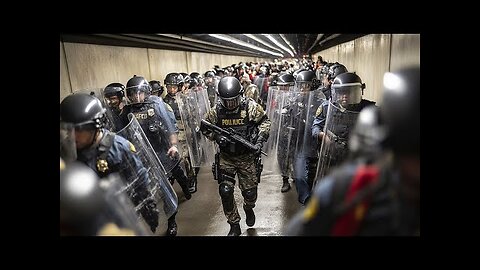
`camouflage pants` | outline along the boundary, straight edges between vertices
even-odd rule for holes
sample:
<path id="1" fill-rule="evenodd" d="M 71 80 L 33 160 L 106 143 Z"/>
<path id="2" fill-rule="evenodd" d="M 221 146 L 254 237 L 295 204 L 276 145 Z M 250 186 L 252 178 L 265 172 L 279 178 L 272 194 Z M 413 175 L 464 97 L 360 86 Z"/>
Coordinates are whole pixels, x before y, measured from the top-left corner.
<path id="1" fill-rule="evenodd" d="M 187 142 L 184 140 L 180 140 L 179 143 L 182 152 L 181 154 L 181 158 L 183 165 L 184 169 L 186 173 L 187 178 L 190 180 L 195 177 L 196 173 L 195 174 L 195 170 L 192 166 L 192 164 L 190 160 L 189 153 L 187 145 Z"/>
<path id="2" fill-rule="evenodd" d="M 256 198 L 257 200 L 256 191 L 258 184 L 256 175 L 257 171 L 255 164 L 255 156 L 252 154 L 248 154 L 237 156 L 231 156 L 228 154 L 220 153 L 220 165 L 221 179 L 218 184 L 224 183 L 231 187 L 234 191 L 235 183 L 235 175 L 238 175 L 238 185 L 242 193 L 243 199 L 244 197 L 243 207 L 247 209 L 255 208 Z M 232 196 L 233 204 L 233 208 L 228 210 L 222 198 L 222 202 L 224 213 L 229 223 L 237 223 L 241 220 L 234 196 Z M 253 189 L 255 194 L 254 198 L 250 198 L 246 197 L 247 192 L 252 191 Z"/>

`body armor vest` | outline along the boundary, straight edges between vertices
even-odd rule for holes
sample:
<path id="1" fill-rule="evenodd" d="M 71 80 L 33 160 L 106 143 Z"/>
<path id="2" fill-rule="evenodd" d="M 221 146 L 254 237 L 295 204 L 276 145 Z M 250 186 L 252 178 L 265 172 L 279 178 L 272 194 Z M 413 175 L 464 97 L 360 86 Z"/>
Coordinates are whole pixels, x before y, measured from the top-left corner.
<path id="1" fill-rule="evenodd" d="M 228 130 L 232 129 L 236 133 L 250 142 L 255 143 L 257 131 L 255 130 L 257 129 L 254 123 L 249 121 L 248 110 L 248 100 L 244 99 L 238 108 L 232 111 L 226 110 L 223 106 L 219 106 L 217 112 L 217 121 L 216 125 L 224 129 Z M 232 153 L 230 149 L 232 149 L 231 146 L 224 147 L 220 147 L 222 152 L 228 152 L 232 154 L 243 154 L 250 150 L 239 144 L 237 144 L 232 148 L 236 150 Z"/>
<path id="2" fill-rule="evenodd" d="M 162 121 L 166 121 L 165 116 L 158 115 L 158 110 L 155 109 L 155 103 L 151 102 L 146 102 L 137 105 L 130 108 L 130 112 L 133 113 L 136 118 L 141 126 L 144 132 L 155 151 L 156 152 L 165 152 L 165 149 L 168 149 L 168 142 L 165 137 L 168 132 L 166 124 Z"/>
<path id="3" fill-rule="evenodd" d="M 165 102 L 169 105 L 170 105 L 174 112 L 175 118 L 177 121 L 181 121 L 181 118 L 179 109 L 178 104 L 174 95 L 173 97 L 167 94 L 164 99 Z"/>

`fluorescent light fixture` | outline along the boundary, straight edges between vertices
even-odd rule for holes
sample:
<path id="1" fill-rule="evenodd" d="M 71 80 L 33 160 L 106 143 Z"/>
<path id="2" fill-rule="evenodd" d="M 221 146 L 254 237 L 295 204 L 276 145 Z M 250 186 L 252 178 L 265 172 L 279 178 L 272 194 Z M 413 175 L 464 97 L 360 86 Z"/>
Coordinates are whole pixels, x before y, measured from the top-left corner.
<path id="1" fill-rule="evenodd" d="M 211 36 L 215 38 L 227 41 L 243 46 L 260 51 L 273 55 L 281 57 L 283 57 L 283 55 L 275 52 L 270 51 L 266 49 L 261 48 L 243 41 L 233 38 L 227 35 L 217 34 L 208 34 Z"/>
<path id="2" fill-rule="evenodd" d="M 292 50 L 294 53 L 295 51 L 295 50 L 293 46 L 292 46 L 288 40 L 288 38 L 287 40 L 283 34 L 280 34 L 281 37 L 285 42 Z"/>
<path id="3" fill-rule="evenodd" d="M 277 48 L 258 38 L 251 34 L 243 34 L 246 36 L 266 46 L 273 49 L 278 51 L 282 53 L 283 54 L 284 52 Z"/>
<path id="4" fill-rule="evenodd" d="M 282 49 L 286 51 L 293 57 L 294 57 L 294 55 L 292 51 L 281 44 L 274 38 L 271 35 L 267 34 L 261 34 L 265 36 L 270 40 L 276 45 Z"/>

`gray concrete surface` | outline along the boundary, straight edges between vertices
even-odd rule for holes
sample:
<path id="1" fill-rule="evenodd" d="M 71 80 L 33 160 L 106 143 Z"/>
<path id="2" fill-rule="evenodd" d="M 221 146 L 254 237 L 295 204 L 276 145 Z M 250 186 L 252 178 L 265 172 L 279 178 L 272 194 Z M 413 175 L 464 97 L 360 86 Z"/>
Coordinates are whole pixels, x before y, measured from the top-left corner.
<path id="1" fill-rule="evenodd" d="M 173 185 L 178 195 L 179 201 L 179 208 L 177 216 L 178 232 L 178 236 L 226 236 L 230 228 L 224 215 L 220 197 L 218 193 L 218 184 L 213 179 L 210 165 L 200 168 L 198 179 L 198 191 L 194 193 L 191 199 L 187 201 L 184 196 L 178 184 L 178 182 Z M 241 224 L 242 236 L 281 236 L 285 226 L 289 220 L 302 206 L 297 201 L 297 193 L 294 187 L 294 183 L 291 183 L 292 189 L 285 193 L 281 193 L 280 189 L 282 185 L 282 178 L 277 172 L 269 171 L 264 169 L 258 189 L 258 197 L 256 206 L 254 209 L 256 217 L 256 222 L 254 226 L 250 228 L 245 224 L 245 213 L 242 207 L 243 199 L 240 191 L 238 187 L 238 179 L 235 188 L 235 197 L 241 218 Z"/>

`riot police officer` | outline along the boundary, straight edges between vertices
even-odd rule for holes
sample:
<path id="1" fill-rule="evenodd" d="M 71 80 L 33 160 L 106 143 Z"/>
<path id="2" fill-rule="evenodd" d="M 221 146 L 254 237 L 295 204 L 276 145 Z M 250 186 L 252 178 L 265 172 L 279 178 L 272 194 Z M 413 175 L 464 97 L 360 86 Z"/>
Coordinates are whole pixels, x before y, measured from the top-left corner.
<path id="1" fill-rule="evenodd" d="M 205 71 L 204 78 L 205 84 L 207 88 L 208 98 L 209 96 L 210 105 L 212 108 L 215 104 L 216 98 L 216 89 L 217 83 L 216 76 L 214 71 L 207 71 L 206 73 Z"/>
<path id="2" fill-rule="evenodd" d="M 151 95 L 157 96 L 161 98 L 164 91 L 164 86 L 162 86 L 160 82 L 156 80 L 151 80 L 149 83 L 151 87 Z"/>
<path id="3" fill-rule="evenodd" d="M 147 184 L 149 182 L 148 175 L 144 166 L 136 154 L 135 147 L 127 140 L 104 128 L 106 110 L 102 105 L 99 99 L 92 95 L 80 93 L 70 95 L 63 99 L 60 105 L 60 119 L 61 149 L 60 154 L 66 162 L 69 162 L 77 160 L 85 164 L 97 173 L 100 179 L 112 173 L 119 172 L 123 174 L 124 178 L 130 181 L 135 178 L 139 180 L 133 189 L 129 191 L 129 195 L 135 205 L 143 204 L 140 212 L 154 233 L 158 224 L 158 211 L 156 208 L 156 202 L 149 198 L 149 192 Z"/>
<path id="4" fill-rule="evenodd" d="M 241 234 L 240 223 L 240 218 L 234 196 L 235 175 L 238 175 L 240 189 L 244 200 L 243 207 L 246 214 L 246 224 L 251 227 L 255 224 L 255 217 L 253 209 L 257 200 L 257 188 L 261 171 L 259 166 L 260 152 L 264 142 L 268 139 L 271 124 L 262 107 L 253 100 L 243 96 L 243 89 L 238 79 L 234 77 L 224 77 L 219 81 L 217 93 L 219 99 L 216 105 L 206 114 L 205 119 L 212 124 L 225 129 L 231 129 L 243 138 L 256 146 L 257 153 L 240 144 L 235 143 L 227 137 L 207 129 L 202 125 L 201 132 L 211 140 L 215 140 L 220 150 L 215 162 L 215 168 L 218 173 L 217 178 L 219 185 L 219 191 L 225 215 L 230 226 L 229 236 L 237 236 Z"/>
<path id="5" fill-rule="evenodd" d="M 172 178 L 177 180 L 187 200 L 191 199 L 191 193 L 188 186 L 188 180 L 182 168 L 179 166 L 180 162 L 179 151 L 177 147 L 178 142 L 176 124 L 173 112 L 169 111 L 170 107 L 153 99 L 150 95 L 151 89 L 149 84 L 144 77 L 138 76 L 133 76 L 127 83 L 126 88 L 127 96 L 130 102 L 124 109 L 121 115 L 125 127 L 129 121 L 128 116 L 131 112 L 138 121 L 161 162 L 165 170 Z M 175 221 L 175 214 L 169 220 L 167 234 L 173 236 L 177 234 L 177 225 Z"/>
<path id="6" fill-rule="evenodd" d="M 364 137 L 367 147 L 376 144 L 381 150 L 381 154 L 376 155 L 373 162 L 369 162 L 354 160 L 343 165 L 323 179 L 315 189 L 314 195 L 305 209 L 291 220 L 286 229 L 286 235 L 324 235 L 343 236 L 366 235 L 420 235 L 420 229 L 420 71 L 419 67 L 409 67 L 392 73 L 388 72 L 384 74 L 384 88 L 382 105 L 378 110 L 372 109 L 362 111 L 355 129 L 359 137 Z M 368 132 L 361 126 L 366 124 L 375 131 Z M 351 149 L 358 152 L 358 147 Z M 369 119 L 367 124 L 365 119 Z"/>
<path id="7" fill-rule="evenodd" d="M 330 99 L 331 95 L 331 85 L 336 76 L 340 75 L 340 74 L 348 72 L 347 68 L 342 64 L 336 62 L 334 63 L 329 63 L 323 66 L 321 72 L 320 73 L 322 79 L 321 84 L 321 89 L 327 98 L 328 99 Z"/>
<path id="8" fill-rule="evenodd" d="M 185 134 L 185 124 L 184 124 L 180 114 L 179 106 L 176 99 L 176 95 L 182 86 L 182 84 L 185 85 L 186 81 L 184 80 L 191 80 L 189 76 L 185 79 L 181 74 L 175 73 L 168 73 L 165 78 L 164 83 L 167 89 L 167 94 L 163 100 L 173 109 L 177 125 L 178 131 L 178 139 L 182 152 L 182 157 L 181 157 L 188 180 L 190 193 L 195 193 L 197 190 L 197 176 L 198 168 L 197 170 L 193 168 L 189 155 Z M 193 79 L 195 85 L 196 79 Z M 190 82 L 187 84 L 190 85 Z"/>
<path id="9" fill-rule="evenodd" d="M 296 138 L 291 130 L 292 129 L 291 124 L 293 120 L 288 112 L 289 112 L 289 108 L 288 100 L 285 101 L 291 94 L 286 92 L 292 91 L 295 84 L 295 79 L 293 75 L 286 73 L 282 73 L 272 80 L 271 86 L 282 91 L 286 91 L 283 95 L 287 97 L 282 99 L 287 106 L 283 107 L 279 112 L 282 116 L 280 120 L 281 127 L 276 131 L 280 133 L 278 136 L 279 140 L 278 145 L 277 160 L 280 165 L 280 169 L 282 178 L 282 182 L 281 192 L 283 193 L 288 192 L 291 188 L 289 181 L 289 177 L 293 177 L 293 171 L 292 166 L 294 158 L 294 151 L 290 151 L 293 149 L 294 145 L 290 142 Z M 292 149 L 290 149 L 290 145 L 292 145 Z"/>
<path id="10" fill-rule="evenodd" d="M 110 110 L 111 114 L 111 120 L 114 126 L 114 130 L 118 130 L 122 125 L 119 117 L 120 113 L 125 105 L 125 86 L 120 83 L 111 83 L 104 88 L 103 93 L 106 103 Z"/>
<path id="11" fill-rule="evenodd" d="M 294 154 L 295 158 L 294 167 L 294 173 L 295 185 L 298 196 L 298 201 L 304 206 L 309 200 L 317 168 L 318 157 L 317 150 L 318 140 L 312 138 L 311 129 L 317 109 L 322 103 L 326 101 L 326 97 L 320 89 L 314 89 L 314 83 L 316 79 L 315 73 L 310 70 L 305 70 L 298 73 L 295 82 L 295 90 L 298 92 L 297 99 L 293 105 L 295 117 L 296 140 L 296 144 Z"/>
<path id="12" fill-rule="evenodd" d="M 367 106 L 374 106 L 375 102 L 368 100 L 362 98 L 365 85 L 356 73 L 346 72 L 338 75 L 334 80 L 331 89 L 331 99 L 324 102 L 318 108 L 312 126 L 312 137 L 322 143 L 320 151 L 320 165 L 317 171 L 317 177 L 325 176 L 330 168 L 339 164 L 347 157 L 348 151 L 348 139 L 350 130 L 352 129 L 360 111 Z M 325 137 L 325 129 L 328 133 Z M 328 114 L 332 115 L 329 118 Z"/>

